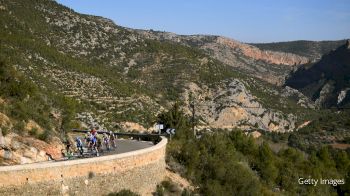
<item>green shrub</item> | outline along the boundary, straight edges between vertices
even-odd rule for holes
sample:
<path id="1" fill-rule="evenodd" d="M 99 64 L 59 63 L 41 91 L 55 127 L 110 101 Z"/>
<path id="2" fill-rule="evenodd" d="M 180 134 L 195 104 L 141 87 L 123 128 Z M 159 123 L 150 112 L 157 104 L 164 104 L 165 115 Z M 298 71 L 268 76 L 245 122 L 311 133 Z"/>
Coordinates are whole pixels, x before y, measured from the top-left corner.
<path id="1" fill-rule="evenodd" d="M 13 129 L 18 133 L 21 135 L 22 133 L 23 135 L 25 131 L 24 127 L 25 129 L 25 123 L 22 121 L 17 121 L 19 122 L 15 123 Z"/>
<path id="2" fill-rule="evenodd" d="M 37 138 L 43 141 L 44 141 L 48 142 L 51 135 L 51 131 L 49 130 L 44 130 L 44 132 L 38 135 L 37 134 Z"/>
<path id="3" fill-rule="evenodd" d="M 31 128 L 33 129 L 29 130 L 28 134 L 29 132 L 29 135 L 37 137 L 38 135 L 38 129 L 36 128 Z"/>
<path id="4" fill-rule="evenodd" d="M 1 131 L 3 136 L 6 136 L 9 132 L 9 128 L 5 127 L 1 127 L 0 130 Z"/>
<path id="5" fill-rule="evenodd" d="M 111 193 L 107 195 L 109 196 L 139 196 L 139 194 L 137 194 L 129 190 L 124 189 L 116 193 Z"/>
<path id="6" fill-rule="evenodd" d="M 300 177 L 345 179 L 350 171 L 350 165 L 349 152 L 347 152 L 326 147 L 310 150 L 308 155 L 298 149 L 293 147 L 285 149 L 281 149 L 278 153 L 271 150 L 267 142 L 259 143 L 253 138 L 245 135 L 242 131 L 236 130 L 230 132 L 223 130 L 214 130 L 210 132 L 201 131 L 201 138 L 194 139 L 194 137 L 183 137 L 180 135 L 191 130 L 190 123 L 185 123 L 177 129 L 178 136 L 173 138 L 167 145 L 167 155 L 166 160 L 171 168 L 175 171 L 182 174 L 200 189 L 194 192 L 206 195 L 227 195 L 228 193 L 234 195 L 271 195 L 275 192 L 288 195 L 330 194 L 347 193 L 348 188 L 345 186 L 340 186 L 336 189 L 331 186 L 322 185 L 322 187 L 304 186 L 298 184 L 298 178 Z M 160 115 L 160 118 L 165 125 L 177 126 L 180 122 L 186 118 L 180 109 L 174 108 Z M 298 135 L 290 134 L 288 140 L 291 145 L 298 145 Z M 161 186 L 156 189 L 159 194 L 167 192 L 165 188 L 170 186 L 168 182 L 163 182 Z M 276 142 L 281 139 L 286 142 L 288 135 L 271 134 L 271 138 L 275 138 Z"/>
<path id="7" fill-rule="evenodd" d="M 36 93 L 36 87 L 30 82 L 23 77 L 23 75 L 16 71 L 14 67 L 4 63 L 4 62 L 0 61 L 0 93 L 4 96 L 6 96 L 19 99 L 23 99 Z"/>

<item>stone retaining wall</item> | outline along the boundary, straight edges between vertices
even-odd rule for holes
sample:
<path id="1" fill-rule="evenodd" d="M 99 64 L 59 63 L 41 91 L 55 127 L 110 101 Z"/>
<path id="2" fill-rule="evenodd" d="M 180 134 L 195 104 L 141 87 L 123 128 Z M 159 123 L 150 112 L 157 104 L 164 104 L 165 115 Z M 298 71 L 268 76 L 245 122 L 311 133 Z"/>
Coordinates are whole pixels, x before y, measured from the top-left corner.
<path id="1" fill-rule="evenodd" d="M 68 161 L 44 163 L 39 163 L 24 165 L 8 166 L 0 167 L 0 195 L 103 195 L 123 189 L 128 189 L 146 196 L 155 190 L 157 184 L 163 180 L 165 173 L 165 154 L 167 139 L 163 137 L 160 143 L 154 146 L 144 149 L 121 154 Z"/>

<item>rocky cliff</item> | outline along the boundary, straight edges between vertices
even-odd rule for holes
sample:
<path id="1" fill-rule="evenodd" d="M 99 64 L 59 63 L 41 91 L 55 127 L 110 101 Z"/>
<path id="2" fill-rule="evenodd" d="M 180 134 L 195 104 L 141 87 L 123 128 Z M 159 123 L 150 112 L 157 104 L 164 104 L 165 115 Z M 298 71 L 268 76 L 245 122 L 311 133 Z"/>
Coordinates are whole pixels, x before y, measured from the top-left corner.
<path id="1" fill-rule="evenodd" d="M 226 46 L 233 49 L 233 50 L 237 50 L 243 53 L 245 56 L 253 58 L 255 60 L 261 60 L 271 64 L 284 65 L 294 66 L 304 64 L 308 62 L 309 60 L 308 58 L 290 53 L 277 52 L 268 50 L 261 50 L 258 48 L 254 46 L 246 44 L 241 43 L 228 38 L 222 37 L 218 37 L 216 41 L 217 44 Z"/>
<path id="2" fill-rule="evenodd" d="M 10 132 L 13 128 L 13 123 L 14 119 L 9 118 L 6 114 L 0 113 L 0 120 L 1 124 L 0 129 L 0 165 L 24 164 L 45 161 L 52 159 L 59 159 L 62 157 L 61 150 L 65 148 L 61 141 L 58 137 L 53 137 L 47 142 L 34 138 L 32 134 L 35 131 L 37 135 L 44 131 L 38 124 L 33 121 L 29 121 L 25 126 L 23 131 L 20 136 L 18 133 Z"/>
<path id="3" fill-rule="evenodd" d="M 200 120 L 200 124 L 199 128 L 222 128 L 231 129 L 238 128 L 244 130 L 253 130 L 255 129 L 267 131 L 285 132 L 294 130 L 296 121 L 296 117 L 291 114 L 287 115 L 287 116 L 280 111 L 266 108 L 259 102 L 257 97 L 251 94 L 251 92 L 246 88 L 246 84 L 239 80 L 235 79 L 225 81 L 213 88 L 209 88 L 205 86 L 201 88 L 197 85 L 193 83 L 189 84 L 187 89 L 185 92 L 186 103 L 189 105 L 190 94 L 195 97 L 195 106 Z"/>
<path id="4" fill-rule="evenodd" d="M 286 85 L 298 89 L 313 100 L 314 100 L 317 105 L 325 107 L 343 106 L 349 103 L 350 76 L 350 44 L 347 40 L 346 43 L 335 50 L 323 56 L 322 56 L 321 60 L 315 63 L 300 67 L 299 69 L 292 73 L 291 77 L 287 79 Z"/>
<path id="5" fill-rule="evenodd" d="M 291 53 L 295 54 L 309 58 L 311 62 L 315 62 L 319 60 L 324 55 L 344 44 L 346 40 L 326 41 L 315 41 L 300 40 L 296 41 L 281 42 L 267 43 L 251 43 L 251 45 L 253 45 L 263 50 L 269 50 L 273 51 Z"/>
<path id="6" fill-rule="evenodd" d="M 205 51 L 207 53 L 218 60 L 252 76 L 256 77 L 274 84 L 283 85 L 284 79 L 288 72 L 299 65 L 304 64 L 310 61 L 309 58 L 291 53 L 280 52 L 268 50 L 262 50 L 252 45 L 242 43 L 232 39 L 220 36 L 202 35 L 179 35 L 172 33 L 152 31 L 137 30 L 138 33 L 145 37 L 162 41 L 169 41 L 195 47 Z"/>

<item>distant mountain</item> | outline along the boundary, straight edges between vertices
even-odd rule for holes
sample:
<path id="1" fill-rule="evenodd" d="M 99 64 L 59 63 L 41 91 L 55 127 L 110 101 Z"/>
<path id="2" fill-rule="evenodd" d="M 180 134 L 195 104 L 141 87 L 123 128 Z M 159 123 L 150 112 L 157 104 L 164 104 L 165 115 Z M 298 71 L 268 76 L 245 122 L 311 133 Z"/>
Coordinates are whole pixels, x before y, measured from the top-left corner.
<path id="1" fill-rule="evenodd" d="M 261 79 L 270 83 L 279 85 L 283 84 L 285 76 L 293 69 L 297 66 L 309 62 L 309 58 L 291 53 L 261 49 L 252 45 L 242 43 L 236 40 L 221 36 L 207 35 L 178 35 L 173 33 L 148 30 L 137 30 L 131 29 L 129 30 L 134 31 L 147 38 L 160 41 L 169 41 L 183 45 L 193 47 L 201 50 L 212 57 L 234 68 L 239 71 L 254 77 Z"/>
<path id="2" fill-rule="evenodd" d="M 319 61 L 315 63 L 302 66 L 293 73 L 291 75 L 286 81 L 286 85 L 294 88 L 298 89 L 313 100 L 319 105 L 325 107 L 347 105 L 350 101 L 350 44 L 348 39 L 345 44 L 339 47 L 335 50 L 323 56 Z"/>
<path id="3" fill-rule="evenodd" d="M 291 53 L 307 57 L 312 61 L 314 62 L 320 59 L 322 55 L 326 54 L 342 45 L 347 40 L 327 41 L 312 41 L 301 40 L 297 41 L 282 42 L 268 43 L 251 43 L 251 45 L 253 45 L 263 50 L 268 50 L 282 52 Z"/>

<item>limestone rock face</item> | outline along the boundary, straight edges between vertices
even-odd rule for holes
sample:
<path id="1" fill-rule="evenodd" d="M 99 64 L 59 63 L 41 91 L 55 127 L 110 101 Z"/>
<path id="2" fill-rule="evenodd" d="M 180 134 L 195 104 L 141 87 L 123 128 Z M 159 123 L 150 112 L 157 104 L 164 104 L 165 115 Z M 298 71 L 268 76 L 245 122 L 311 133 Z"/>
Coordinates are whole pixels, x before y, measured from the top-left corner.
<path id="1" fill-rule="evenodd" d="M 139 124 L 134 122 L 120 122 L 119 125 L 120 126 L 122 130 L 129 131 L 136 131 L 141 132 L 146 131 L 146 128 Z"/>
<path id="2" fill-rule="evenodd" d="M 261 133 L 257 131 L 254 131 L 248 134 L 250 135 L 254 138 L 259 138 L 262 134 Z"/>
<path id="3" fill-rule="evenodd" d="M 0 154 L 1 164 L 3 165 L 24 164 L 37 162 L 48 161 L 50 156 L 55 159 L 61 159 L 61 149 L 64 149 L 64 145 L 62 143 L 59 139 L 55 137 L 50 140 L 53 140 L 48 143 L 31 137 L 21 136 L 15 133 L 10 133 L 4 137 L 2 134 L 0 130 Z"/>
<path id="4" fill-rule="evenodd" d="M 283 97 L 287 97 L 292 99 L 296 99 L 298 105 L 299 105 L 305 108 L 310 108 L 314 109 L 316 107 L 314 102 L 312 101 L 307 97 L 297 90 L 292 88 L 288 86 L 285 86 L 281 94 Z"/>
<path id="5" fill-rule="evenodd" d="M 314 101 L 318 106 L 323 107 L 345 106 L 350 100 L 347 91 L 350 87 L 348 77 L 350 73 L 350 59 L 349 40 L 346 43 L 340 46 L 336 49 L 322 56 L 322 57 L 319 61 L 312 64 L 300 66 L 298 69 L 291 73 L 291 74 L 286 80 L 286 85 L 291 87 L 300 91 Z"/>
<path id="6" fill-rule="evenodd" d="M 302 64 L 308 63 L 310 59 L 306 57 L 290 53 L 272 51 L 268 50 L 262 50 L 252 45 L 246 44 L 226 37 L 206 35 L 178 35 L 173 33 L 138 30 L 130 30 L 135 31 L 144 37 L 162 41 L 171 41 L 188 46 L 199 48 L 204 51 L 212 57 L 220 61 L 252 76 L 266 81 L 273 84 L 282 85 L 285 78 L 291 70 Z"/>
<path id="7" fill-rule="evenodd" d="M 49 159 L 49 155 L 55 159 L 60 159 L 62 155 L 61 154 L 61 149 L 64 149 L 64 145 L 62 143 L 59 138 L 55 137 L 56 136 L 50 138 L 50 141 L 46 142 L 32 137 L 29 133 L 35 131 L 35 134 L 42 134 L 44 131 L 42 127 L 34 121 L 30 120 L 25 124 L 24 129 L 21 135 L 17 134 L 14 130 L 14 125 L 17 121 L 9 117 L 5 113 L 0 113 L 0 165 L 6 165 L 23 164 L 46 161 Z"/>
<path id="8" fill-rule="evenodd" d="M 347 88 L 341 91 L 340 92 L 338 96 L 337 105 L 338 103 L 338 105 L 344 101 L 344 99 L 348 97 L 349 95 L 348 96 L 350 88 Z"/>
<path id="9" fill-rule="evenodd" d="M 268 63 L 277 64 L 287 65 L 291 66 L 308 63 L 309 59 L 308 58 L 289 53 L 278 52 L 268 51 L 263 51 L 256 47 L 251 45 L 245 44 L 239 42 L 228 38 L 222 37 L 218 37 L 216 41 L 216 43 L 221 45 L 225 45 L 234 50 L 236 50 L 241 51 L 244 55 L 252 58 L 256 60 L 260 60 L 264 61 Z"/>
<path id="10" fill-rule="evenodd" d="M 42 127 L 32 120 L 29 120 L 28 123 L 27 122 L 24 128 L 27 132 L 28 131 L 37 130 L 35 131 L 39 134 L 42 134 L 44 131 Z"/>
<path id="11" fill-rule="evenodd" d="M 1 127 L 5 127 L 10 128 L 12 127 L 12 124 L 9 118 L 9 117 L 4 114 L 0 112 L 0 123 Z"/>
<path id="12" fill-rule="evenodd" d="M 320 105 L 326 101 L 327 95 L 331 93 L 334 89 L 334 86 L 330 83 L 326 83 L 328 84 L 325 84 L 322 88 L 320 92 L 320 94 L 318 98 L 315 102 L 315 104 Z"/>
<path id="13" fill-rule="evenodd" d="M 254 97 L 240 80 L 232 79 L 214 89 L 210 89 L 206 87 L 201 88 L 197 85 L 193 83 L 188 86 L 188 90 L 184 93 L 185 99 L 189 104 L 189 93 L 193 92 L 196 98 L 197 114 L 202 121 L 199 128 L 225 128 L 229 129 L 238 128 L 245 130 L 260 129 L 267 131 L 285 132 L 292 131 L 295 127 L 296 117 L 290 114 L 284 116 L 282 112 L 264 108 L 262 104 Z"/>

